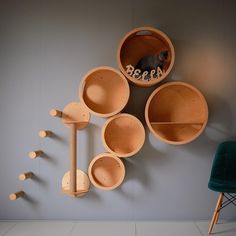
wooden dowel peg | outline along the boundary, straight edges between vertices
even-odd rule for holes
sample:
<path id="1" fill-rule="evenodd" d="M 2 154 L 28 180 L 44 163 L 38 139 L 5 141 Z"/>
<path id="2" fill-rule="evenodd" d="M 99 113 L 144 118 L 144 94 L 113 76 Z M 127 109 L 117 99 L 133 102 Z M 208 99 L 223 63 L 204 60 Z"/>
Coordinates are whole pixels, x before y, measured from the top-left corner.
<path id="1" fill-rule="evenodd" d="M 42 138 L 49 137 L 52 135 L 52 132 L 48 130 L 40 130 L 39 132 L 39 136 Z"/>
<path id="2" fill-rule="evenodd" d="M 63 112 L 55 109 L 51 109 L 50 111 L 50 115 L 54 117 L 62 117 L 63 116 Z"/>
<path id="3" fill-rule="evenodd" d="M 28 153 L 30 154 L 28 154 L 31 159 L 34 159 L 38 157 L 43 155 L 43 152 L 40 150 L 36 150 L 38 151 L 32 151 Z"/>
<path id="4" fill-rule="evenodd" d="M 32 178 L 33 174 L 32 172 L 27 172 L 20 174 L 18 178 L 19 178 L 19 180 L 23 181 L 27 179 Z"/>
<path id="5" fill-rule="evenodd" d="M 9 195 L 9 199 L 12 201 L 14 201 L 19 198 L 25 196 L 25 192 L 24 191 L 20 191 L 18 192 L 12 193 Z"/>

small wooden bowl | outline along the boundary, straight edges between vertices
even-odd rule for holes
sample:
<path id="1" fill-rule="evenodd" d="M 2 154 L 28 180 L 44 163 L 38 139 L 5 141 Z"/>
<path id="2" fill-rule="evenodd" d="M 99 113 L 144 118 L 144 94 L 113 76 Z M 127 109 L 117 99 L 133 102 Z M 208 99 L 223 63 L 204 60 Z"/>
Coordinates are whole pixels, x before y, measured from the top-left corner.
<path id="1" fill-rule="evenodd" d="M 202 94 L 196 88 L 189 84 L 181 82 L 169 82 L 159 87 L 153 91 L 146 104 L 145 111 L 145 116 L 146 122 L 150 130 L 156 137 L 165 142 L 171 144 L 185 144 L 190 142 L 197 138 L 203 131 L 207 123 L 208 117 L 208 109 L 206 101 Z"/>
<path id="2" fill-rule="evenodd" d="M 104 125 L 102 131 L 102 137 L 103 143 L 106 149 L 110 152 L 119 157 L 129 157 L 137 153 L 142 147 L 144 143 L 145 139 L 145 131 L 143 126 L 141 122 L 134 116 L 124 113 L 122 113 L 117 115 L 110 118 Z"/>
<path id="3" fill-rule="evenodd" d="M 123 182 L 125 175 L 125 168 L 123 163 L 119 158 L 114 155 L 110 153 L 102 153 L 104 154 L 100 154 L 94 158 L 91 162 L 89 166 L 88 173 L 91 183 L 96 187 L 100 189 L 107 190 L 112 190 L 116 188 Z"/>
<path id="4" fill-rule="evenodd" d="M 158 83 L 167 77 L 171 70 L 173 66 L 175 58 L 175 52 L 172 43 L 166 34 L 155 28 L 149 27 L 139 27 L 141 28 L 136 28 L 126 34 L 121 41 L 118 47 L 117 53 L 117 57 L 118 67 L 128 80 L 139 86 L 143 87 L 147 87 L 152 86 Z M 126 66 L 131 65 L 135 67 L 139 60 L 145 56 L 149 56 L 158 53 L 163 50 L 167 50 L 169 54 L 166 67 L 167 68 L 164 74 L 156 79 L 149 81 L 135 79 L 126 72 Z"/>
<path id="5" fill-rule="evenodd" d="M 123 74 L 116 70 L 110 67 L 104 67 L 99 67 L 92 70 L 87 73 L 84 77 L 81 83 L 80 90 L 80 99 L 87 107 L 92 114 L 102 117 L 109 117 L 114 115 L 120 112 L 124 108 L 128 101 L 130 93 L 129 86 L 127 81 Z"/>

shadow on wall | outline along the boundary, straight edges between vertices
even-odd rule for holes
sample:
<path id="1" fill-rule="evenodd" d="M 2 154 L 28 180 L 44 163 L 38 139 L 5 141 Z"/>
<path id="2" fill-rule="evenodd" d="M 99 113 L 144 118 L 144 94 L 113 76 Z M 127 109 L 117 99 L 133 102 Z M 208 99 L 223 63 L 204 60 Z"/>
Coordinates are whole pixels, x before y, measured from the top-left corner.
<path id="1" fill-rule="evenodd" d="M 173 41 L 177 57 L 175 63 L 174 67 L 175 79 L 180 80 L 191 83 L 202 91 L 205 95 L 219 93 L 224 93 L 229 92 L 233 89 L 232 86 L 235 82 L 233 77 L 234 73 L 234 67 L 233 63 L 235 60 L 230 49 L 231 48 L 226 48 L 226 44 L 223 42 L 215 42 L 206 40 L 201 42 L 194 42 L 174 40 Z"/>
<path id="2" fill-rule="evenodd" d="M 194 141 L 184 146 L 184 148 L 190 152 L 204 157 L 209 156 L 209 149 L 215 150 L 216 146 L 221 142 L 225 140 L 233 139 L 232 129 L 233 125 L 233 115 L 229 105 L 225 102 L 224 97 L 230 95 L 234 87 L 234 82 L 233 77 L 234 69 L 232 63 L 234 60 L 229 50 L 222 42 L 220 43 L 207 41 L 199 42 L 198 41 L 194 42 L 173 40 L 174 47 L 177 55 L 173 71 L 172 79 L 192 84 L 194 86 L 202 92 L 208 104 L 209 114 L 208 123 L 205 130 L 201 135 L 201 136 Z"/>
<path id="3" fill-rule="evenodd" d="M 140 119 L 145 127 L 147 127 L 145 122 L 144 113 L 146 102 L 151 93 L 158 87 L 164 83 L 174 80 L 178 80 L 191 84 L 200 90 L 208 103 L 209 115 L 208 123 L 204 132 L 197 139 L 190 143 L 180 146 L 180 148 L 184 148 L 187 152 L 194 153 L 200 158 L 213 158 L 209 153 L 214 153 L 217 145 L 224 140 L 233 139 L 232 129 L 233 123 L 233 115 L 229 105 L 216 93 L 226 92 L 232 90 L 232 64 L 229 57 L 220 45 L 210 44 L 210 48 L 207 44 L 197 43 L 196 44 L 183 41 L 174 41 L 177 57 L 173 72 L 170 76 L 161 83 L 156 86 L 148 88 L 141 88 L 131 84 L 130 87 L 130 98 L 128 103 L 123 112 L 129 113 Z M 147 169 L 148 164 L 159 166 L 168 163 L 172 160 L 162 151 L 155 149 L 147 138 L 149 131 L 147 128 L 146 133 L 146 141 L 140 152 L 135 156 L 135 160 L 131 158 L 125 159 L 126 169 L 126 182 L 130 179 L 138 179 L 145 188 L 151 188 L 149 172 Z M 136 171 L 132 171 L 134 168 Z"/>

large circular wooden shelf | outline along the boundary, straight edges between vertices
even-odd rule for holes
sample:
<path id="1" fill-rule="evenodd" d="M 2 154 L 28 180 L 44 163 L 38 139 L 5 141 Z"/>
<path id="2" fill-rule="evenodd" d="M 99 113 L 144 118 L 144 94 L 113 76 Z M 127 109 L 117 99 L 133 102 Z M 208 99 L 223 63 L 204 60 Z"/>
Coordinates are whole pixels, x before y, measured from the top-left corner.
<path id="1" fill-rule="evenodd" d="M 136 28 L 126 34 L 121 41 L 118 47 L 117 53 L 117 57 L 118 67 L 128 80 L 139 86 L 143 87 L 147 87 L 152 86 L 158 83 L 168 76 L 174 64 L 175 56 L 174 48 L 168 36 L 159 30 L 155 28 L 149 27 L 139 27 L 141 28 Z M 169 54 L 166 67 L 166 72 L 161 76 L 156 79 L 149 81 L 143 80 L 139 80 L 129 75 L 126 71 L 126 66 L 131 65 L 136 66 L 139 60 L 145 56 L 153 55 L 165 50 L 167 50 Z"/>
<path id="2" fill-rule="evenodd" d="M 102 131 L 102 137 L 103 143 L 106 149 L 110 152 L 114 154 L 119 157 L 127 157 L 131 156 L 135 154 L 140 150 L 144 143 L 145 139 L 145 131 L 143 126 L 141 122 L 135 117 L 129 114 L 122 113 L 117 115 L 110 118 L 104 125 Z"/>
<path id="3" fill-rule="evenodd" d="M 207 104 L 204 97 L 196 88 L 189 84 L 181 82 L 171 82 L 163 85 L 157 88 L 151 95 L 148 100 L 146 104 L 145 111 L 145 116 L 146 122 L 151 132 L 158 138 L 167 143 L 172 144 L 185 144 L 190 142 L 197 138 L 203 131 L 207 123 L 208 117 L 208 109 Z"/>
<path id="4" fill-rule="evenodd" d="M 100 189 L 107 190 L 111 190 L 116 188 L 122 183 L 125 176 L 125 168 L 123 162 L 117 157 L 110 153 L 104 153 L 95 157 L 90 163 L 88 172 L 91 183 L 96 187 Z"/>
<path id="5" fill-rule="evenodd" d="M 88 72 L 84 77 L 81 83 L 80 90 L 80 98 L 91 112 L 96 115 L 102 117 L 109 117 L 114 115 L 120 112 L 124 108 L 128 101 L 130 92 L 128 83 L 126 79 L 122 73 L 110 67 L 98 67 Z"/>

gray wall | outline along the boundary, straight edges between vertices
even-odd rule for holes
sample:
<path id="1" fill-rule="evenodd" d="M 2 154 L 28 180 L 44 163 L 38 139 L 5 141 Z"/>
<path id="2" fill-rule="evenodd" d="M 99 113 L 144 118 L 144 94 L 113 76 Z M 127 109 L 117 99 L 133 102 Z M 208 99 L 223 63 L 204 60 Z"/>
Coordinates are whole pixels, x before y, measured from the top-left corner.
<path id="1" fill-rule="evenodd" d="M 185 220 L 208 219 L 212 213 L 216 200 L 217 194 L 208 190 L 207 185 L 212 159 L 217 146 L 221 141 L 235 138 L 236 128 L 235 90 L 236 82 L 236 34 L 234 28 L 236 17 L 235 13 L 236 7 L 235 1 L 211 0 L 203 1 L 175 0 L 119 1 L 59 1 L 6 0 L 0 2 L 0 104 L 1 113 L 0 132 L 0 219 L 72 219 L 109 220 Z M 107 192 L 93 188 L 87 197 L 76 199 L 61 194 L 61 178 L 69 168 L 69 129 L 63 126 L 60 121 L 49 116 L 48 111 L 55 107 L 61 109 L 68 103 L 78 99 L 78 89 L 81 78 L 89 70 L 97 66 L 106 65 L 116 67 L 116 50 L 119 42 L 125 33 L 133 28 L 146 25 L 154 26 L 165 32 L 172 39 L 176 52 L 176 62 L 172 73 L 166 81 L 178 80 L 190 83 L 202 91 L 208 103 L 210 115 L 208 124 L 204 133 L 192 143 L 180 146 L 169 145 L 159 141 L 146 129 L 146 141 L 142 150 L 131 159 L 125 160 L 127 174 L 124 182 L 119 189 Z M 92 116 L 90 127 L 78 132 L 78 163 L 81 169 L 86 171 L 91 158 L 105 150 L 100 139 L 101 128 L 105 120 Z M 131 98 L 125 110 L 143 120 L 143 110 L 147 98 L 154 88 L 144 89 L 131 86 Z M 8 200 L 8 193 L 24 188 L 28 195 L 27 199 L 12 202 Z M 40 129 L 50 129 L 56 133 L 57 138 L 42 140 L 36 135 Z M 37 174 L 37 179 L 21 182 L 17 180 L 18 174 L 30 170 Z M 26 155 L 32 149 L 43 149 L 48 157 L 31 160 Z M 233 208 L 227 208 L 223 214 L 223 218 L 231 218 L 236 216 Z"/>

